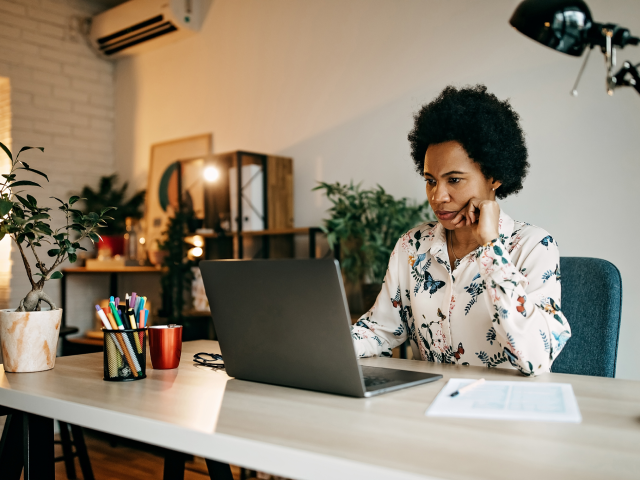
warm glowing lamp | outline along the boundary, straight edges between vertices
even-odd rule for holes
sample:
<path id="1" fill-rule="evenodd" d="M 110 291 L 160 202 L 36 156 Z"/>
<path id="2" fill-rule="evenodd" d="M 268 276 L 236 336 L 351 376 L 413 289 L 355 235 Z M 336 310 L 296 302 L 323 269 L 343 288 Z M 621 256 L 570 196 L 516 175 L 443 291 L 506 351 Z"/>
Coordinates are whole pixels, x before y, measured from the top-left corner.
<path id="1" fill-rule="evenodd" d="M 208 182 L 213 182 L 217 181 L 220 176 L 220 172 L 219 171 L 216 167 L 210 166 L 205 168 L 203 173 L 204 177 L 204 179 Z"/>

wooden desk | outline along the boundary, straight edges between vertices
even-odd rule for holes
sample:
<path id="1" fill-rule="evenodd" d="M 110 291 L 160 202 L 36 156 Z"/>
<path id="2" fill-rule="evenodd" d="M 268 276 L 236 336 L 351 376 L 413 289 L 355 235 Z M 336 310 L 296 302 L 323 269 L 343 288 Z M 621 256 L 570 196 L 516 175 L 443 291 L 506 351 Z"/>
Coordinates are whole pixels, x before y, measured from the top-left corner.
<path id="1" fill-rule="evenodd" d="M 0 368 L 0 405 L 173 449 L 299 480 L 354 479 L 493 479 L 637 479 L 640 471 L 640 382 L 552 373 L 528 379 L 510 370 L 457 366 L 387 358 L 363 359 L 362 364 L 443 374 L 444 380 L 367 399 L 357 399 L 229 379 L 225 373 L 193 365 L 192 356 L 196 351 L 219 352 L 216 341 L 185 342 L 181 364 L 178 370 L 152 370 L 148 360 L 147 380 L 121 383 L 103 382 L 102 354 L 59 358 L 53 371 L 28 374 L 5 374 Z M 563 424 L 424 417 L 424 411 L 450 377 L 505 379 L 526 382 L 570 382 L 573 386 L 583 417 L 582 424 Z"/>

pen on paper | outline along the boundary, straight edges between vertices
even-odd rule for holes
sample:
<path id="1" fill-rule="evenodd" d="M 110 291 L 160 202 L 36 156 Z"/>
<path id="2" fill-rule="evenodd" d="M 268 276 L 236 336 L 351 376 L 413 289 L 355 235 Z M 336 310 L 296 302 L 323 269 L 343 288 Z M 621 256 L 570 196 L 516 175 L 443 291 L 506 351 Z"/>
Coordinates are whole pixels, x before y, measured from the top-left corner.
<path id="1" fill-rule="evenodd" d="M 455 397 L 461 394 L 463 394 L 475 388 L 480 385 L 481 385 L 485 382 L 485 378 L 482 378 L 465 386 L 457 390 L 451 394 L 450 395 L 451 397 Z"/>

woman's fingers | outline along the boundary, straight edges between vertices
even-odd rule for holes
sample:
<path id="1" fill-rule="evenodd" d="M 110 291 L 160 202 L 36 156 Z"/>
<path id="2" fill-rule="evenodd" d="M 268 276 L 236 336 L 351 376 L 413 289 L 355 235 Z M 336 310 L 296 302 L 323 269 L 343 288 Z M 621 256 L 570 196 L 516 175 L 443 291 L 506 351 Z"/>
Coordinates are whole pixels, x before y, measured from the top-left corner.
<path id="1" fill-rule="evenodd" d="M 453 225 L 457 227 L 459 223 L 465 219 L 464 212 L 465 209 L 463 207 L 451 221 Z"/>

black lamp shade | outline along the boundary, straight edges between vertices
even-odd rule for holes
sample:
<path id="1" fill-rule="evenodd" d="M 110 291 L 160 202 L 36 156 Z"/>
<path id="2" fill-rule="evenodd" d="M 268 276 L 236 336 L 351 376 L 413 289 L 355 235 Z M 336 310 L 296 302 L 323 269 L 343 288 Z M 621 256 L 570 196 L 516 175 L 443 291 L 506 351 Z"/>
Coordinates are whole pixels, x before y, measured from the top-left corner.
<path id="1" fill-rule="evenodd" d="M 581 0 L 524 0 L 517 7 L 510 20 L 510 24 L 523 34 L 540 43 L 563 53 L 575 56 L 581 56 L 585 48 L 590 44 L 587 38 L 588 32 L 593 23 L 591 13 L 585 2 Z"/>

